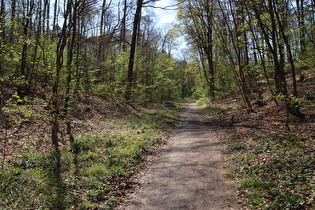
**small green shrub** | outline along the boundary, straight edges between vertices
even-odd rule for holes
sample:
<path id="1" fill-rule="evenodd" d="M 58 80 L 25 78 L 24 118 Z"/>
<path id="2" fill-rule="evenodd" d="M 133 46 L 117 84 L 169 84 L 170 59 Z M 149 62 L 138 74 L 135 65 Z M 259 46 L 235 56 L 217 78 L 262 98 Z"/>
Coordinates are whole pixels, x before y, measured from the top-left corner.
<path id="1" fill-rule="evenodd" d="M 90 201 L 96 202 L 100 201 L 104 199 L 105 194 L 104 190 L 100 189 L 91 189 L 87 191 L 87 196 Z"/>
<path id="2" fill-rule="evenodd" d="M 85 152 L 87 153 L 81 154 L 81 158 L 80 159 L 84 161 L 90 161 L 95 163 L 99 158 L 97 154 L 90 151 Z"/>
<path id="3" fill-rule="evenodd" d="M 37 209 L 45 207 L 49 205 L 47 201 L 50 194 L 50 188 L 46 185 L 47 179 L 43 170 L 37 169 L 30 169 L 24 170 L 20 168 L 14 168 L 4 171 L 0 171 L 0 209 Z"/>
<path id="4" fill-rule="evenodd" d="M 17 140 L 11 140 L 10 143 L 12 145 L 18 145 L 19 143 L 19 141 Z"/>
<path id="5" fill-rule="evenodd" d="M 46 168 L 51 168 L 55 166 L 57 161 L 55 156 L 49 154 L 49 155 L 42 153 L 32 152 L 24 155 L 19 159 L 17 160 L 16 165 L 17 166 L 25 169 L 30 168 L 35 168 L 39 167 Z"/>
<path id="6" fill-rule="evenodd" d="M 120 158 L 115 155 L 109 155 L 108 158 L 109 163 L 109 167 L 117 166 L 120 165 L 121 161 L 121 158 Z"/>
<path id="7" fill-rule="evenodd" d="M 196 101 L 196 104 L 199 106 L 205 106 L 211 103 L 210 99 L 206 97 L 204 97 L 199 99 Z"/>
<path id="8" fill-rule="evenodd" d="M 70 152 L 74 153 L 78 153 L 84 151 L 93 150 L 96 145 L 97 141 L 97 137 L 88 135 L 80 135 L 76 137 L 73 143 L 71 143 L 68 149 Z"/>
<path id="9" fill-rule="evenodd" d="M 114 146 L 114 141 L 111 139 L 107 139 L 109 140 L 106 140 L 105 144 L 106 148 L 108 148 Z"/>
<path id="10" fill-rule="evenodd" d="M 78 180 L 71 183 L 73 183 L 72 187 L 75 188 L 93 189 L 101 189 L 103 188 L 103 184 L 106 179 L 99 179 L 99 178 L 87 173 L 82 173 L 82 177 Z"/>
<path id="11" fill-rule="evenodd" d="M 126 136 L 122 134 L 116 134 L 110 137 L 110 138 L 106 140 L 105 145 L 107 147 L 114 147 L 122 143 L 122 142 L 126 140 Z"/>
<path id="12" fill-rule="evenodd" d="M 253 177 L 253 178 L 245 180 L 243 182 L 241 186 L 241 188 L 257 188 L 268 189 L 275 186 L 276 185 L 272 182 L 268 182 L 260 180 L 259 180 Z"/>
<path id="13" fill-rule="evenodd" d="M 246 147 L 240 144 L 238 145 L 235 144 L 234 146 L 228 148 L 235 151 L 240 151 L 245 149 Z"/>
<path id="14" fill-rule="evenodd" d="M 86 170 L 82 173 L 86 176 L 93 176 L 99 178 L 105 178 L 109 176 L 110 175 L 108 170 L 105 165 L 102 165 L 96 164 L 92 166 L 85 169 Z"/>
<path id="15" fill-rule="evenodd" d="M 83 201 L 85 202 L 80 203 L 77 208 L 80 210 L 93 209 L 93 203 L 88 201 Z"/>

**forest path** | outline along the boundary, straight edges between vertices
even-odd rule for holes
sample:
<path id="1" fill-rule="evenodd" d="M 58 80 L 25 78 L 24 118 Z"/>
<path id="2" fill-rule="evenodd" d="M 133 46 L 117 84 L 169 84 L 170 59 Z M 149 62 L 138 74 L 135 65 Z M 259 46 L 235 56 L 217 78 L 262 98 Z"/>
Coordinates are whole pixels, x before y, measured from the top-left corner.
<path id="1" fill-rule="evenodd" d="M 183 110 L 177 134 L 171 140 L 162 153 L 153 163 L 149 169 L 141 179 L 141 188 L 138 189 L 133 196 L 134 198 L 125 209 L 130 210 L 148 210 L 159 209 L 163 210 L 176 209 L 196 209 L 200 210 L 207 209 L 213 209 L 217 210 L 224 209 L 238 209 L 234 197 L 228 193 L 228 187 L 224 182 L 222 171 L 223 165 L 223 158 L 221 154 L 224 144 L 216 137 L 215 132 L 210 130 L 209 126 L 200 117 L 198 113 L 198 106 L 193 102 L 189 102 L 188 106 Z"/>

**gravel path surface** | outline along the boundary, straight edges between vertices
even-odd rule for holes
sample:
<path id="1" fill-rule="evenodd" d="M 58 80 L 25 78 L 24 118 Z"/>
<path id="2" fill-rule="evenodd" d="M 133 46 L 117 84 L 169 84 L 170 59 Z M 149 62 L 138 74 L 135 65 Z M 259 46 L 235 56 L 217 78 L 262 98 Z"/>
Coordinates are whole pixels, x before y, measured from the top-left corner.
<path id="1" fill-rule="evenodd" d="M 150 168 L 141 179 L 141 187 L 137 190 L 133 196 L 134 198 L 125 209 L 130 210 L 142 210 L 159 209 L 163 210 L 178 209 L 195 209 L 199 210 L 208 209 L 213 209 L 217 210 L 224 209 L 239 209 L 233 196 L 229 192 L 228 185 L 224 183 L 222 172 L 223 160 L 221 153 L 224 145 L 204 121 L 198 116 L 198 107 L 194 102 L 190 102 L 188 106 L 184 109 L 177 134 L 170 141 L 165 149 L 159 157 L 155 160 Z"/>

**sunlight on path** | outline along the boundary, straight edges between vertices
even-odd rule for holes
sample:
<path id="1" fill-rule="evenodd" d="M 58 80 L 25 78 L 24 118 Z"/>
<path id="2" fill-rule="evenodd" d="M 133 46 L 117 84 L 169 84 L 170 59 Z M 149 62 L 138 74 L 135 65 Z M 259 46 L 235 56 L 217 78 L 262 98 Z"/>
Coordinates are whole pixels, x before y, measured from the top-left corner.
<path id="1" fill-rule="evenodd" d="M 175 137 L 171 139 L 169 145 L 158 159 L 154 162 L 152 166 L 143 178 L 142 188 L 134 194 L 135 199 L 126 209 L 132 210 L 135 209 L 199 209 L 232 209 L 232 200 L 227 194 L 227 190 L 224 184 L 221 172 L 223 163 L 220 151 L 223 146 L 207 126 L 199 117 L 197 113 L 197 107 L 195 103 L 190 103 L 187 108 L 183 111 L 178 133 Z"/>

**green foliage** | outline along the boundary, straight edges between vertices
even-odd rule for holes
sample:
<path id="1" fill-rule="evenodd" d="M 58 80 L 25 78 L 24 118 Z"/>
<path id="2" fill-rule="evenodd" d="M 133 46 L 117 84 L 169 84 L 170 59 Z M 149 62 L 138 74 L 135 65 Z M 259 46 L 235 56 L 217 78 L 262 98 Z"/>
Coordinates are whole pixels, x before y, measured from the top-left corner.
<path id="1" fill-rule="evenodd" d="M 224 105 L 225 104 L 218 104 L 214 102 L 211 102 L 210 99 L 206 98 L 202 98 L 196 101 L 196 102 L 198 105 L 202 107 L 201 112 L 201 116 L 204 118 L 209 118 L 213 117 L 217 115 L 223 115 L 221 116 L 227 115 L 228 111 L 232 109 L 233 109 L 233 107 Z"/>
<path id="2" fill-rule="evenodd" d="M 279 94 L 274 97 L 281 99 L 279 100 L 285 101 L 289 104 L 293 106 L 300 107 L 303 102 L 303 99 L 296 97 L 292 95 L 288 96 L 286 96 L 282 94 Z"/>
<path id="3" fill-rule="evenodd" d="M 75 137 L 74 142 L 72 142 L 69 146 L 68 150 L 73 153 L 78 153 L 84 151 L 92 150 L 95 148 L 97 141 L 97 137 L 86 135 L 80 135 Z"/>
<path id="4" fill-rule="evenodd" d="M 268 189 L 272 187 L 275 187 L 275 184 L 273 183 L 269 183 L 263 180 L 257 180 L 254 176 L 253 178 L 246 180 L 243 181 L 241 185 L 241 188 L 257 188 Z"/>
<path id="5" fill-rule="evenodd" d="M 81 210 L 89 209 L 93 208 L 93 203 L 88 201 L 84 201 L 86 202 L 83 202 L 78 205 L 78 209 Z"/>
<path id="6" fill-rule="evenodd" d="M 49 200 L 52 195 L 53 191 L 52 185 L 47 184 L 50 182 L 48 177 L 46 173 L 44 173 L 42 169 L 31 169 L 23 170 L 19 168 L 13 168 L 9 170 L 0 171 L 0 192 L 2 196 L 0 196 L 0 202 L 2 208 L 16 209 L 23 208 L 27 209 L 50 208 L 51 206 Z"/>
<path id="7" fill-rule="evenodd" d="M 61 209 L 73 208 L 82 209 L 90 208 L 111 209 L 116 205 L 118 197 L 124 194 L 125 190 L 125 183 L 127 179 L 142 168 L 142 157 L 165 133 L 173 127 L 178 118 L 179 109 L 175 106 L 165 108 L 159 105 L 154 108 L 128 115 L 124 117 L 113 120 L 108 133 L 102 133 L 98 135 L 89 135 L 87 134 L 75 135 L 74 142 L 61 148 L 61 156 L 55 153 L 50 153 L 35 151 L 30 146 L 27 151 L 13 161 L 11 159 L 11 168 L 0 171 L 0 208 L 18 209 L 22 208 L 35 209 L 52 209 L 56 208 Z M 56 173 L 59 159 L 61 164 L 61 174 Z"/>
<path id="8" fill-rule="evenodd" d="M 94 202 L 97 202 L 103 199 L 105 195 L 106 195 L 104 191 L 100 189 L 101 190 L 92 189 L 87 191 L 87 196 L 89 199 L 90 200 Z"/>
<path id="9" fill-rule="evenodd" d="M 146 113 L 145 118 L 146 119 L 145 121 L 148 127 L 154 128 L 157 129 L 169 129 L 174 127 L 175 126 L 175 122 L 179 119 L 178 118 L 176 115 L 176 114 L 179 110 L 179 109 L 175 107 L 173 108 L 165 109 L 163 110 L 153 111 Z M 143 127 L 146 131 L 150 131 L 150 129 L 146 129 L 146 128 L 147 127 L 142 125 L 142 129 Z"/>
<path id="10" fill-rule="evenodd" d="M 92 176 L 99 179 L 100 180 L 101 180 L 108 177 L 110 174 L 110 172 L 106 166 L 106 165 L 99 164 L 95 164 L 90 167 L 86 168 L 85 171 L 81 172 L 86 176 Z"/>
<path id="11" fill-rule="evenodd" d="M 23 155 L 15 161 L 15 166 L 21 168 L 26 169 L 37 168 L 46 171 L 50 173 L 50 172 L 54 171 L 57 166 L 59 160 L 57 159 L 59 158 L 57 154 L 53 153 L 48 154 L 44 153 L 36 152 L 30 152 Z M 66 171 L 70 165 L 70 164 L 69 160 L 67 156 L 63 156 L 61 159 L 62 170 Z"/>
<path id="12" fill-rule="evenodd" d="M 302 209 L 314 207 L 314 190 L 315 182 L 314 178 L 315 164 L 315 160 L 313 152 L 309 152 L 309 140 L 301 136 L 294 134 L 272 134 L 264 136 L 253 136 L 252 139 L 255 143 L 255 147 L 250 149 L 242 150 L 242 162 L 238 157 L 238 167 L 241 168 L 239 176 L 241 179 L 241 191 L 248 200 L 250 207 L 254 209 L 258 208 L 269 209 Z M 237 138 L 233 138 L 229 147 L 232 150 L 237 151 L 236 145 L 245 144 Z"/>
<path id="13" fill-rule="evenodd" d="M 28 153 L 22 156 L 16 163 L 17 166 L 25 169 L 28 168 L 36 168 L 40 167 L 45 168 L 52 168 L 55 164 L 53 163 L 57 160 L 52 156 L 48 156 L 45 154 L 39 153 L 35 153 L 31 152 L 33 153 Z"/>
<path id="14" fill-rule="evenodd" d="M 219 71 L 217 71 L 215 77 L 216 78 L 218 78 L 215 81 L 215 93 L 217 98 L 223 97 L 232 93 L 236 92 L 236 90 L 238 90 L 237 84 L 233 75 L 231 71 L 232 66 L 228 65 L 229 64 L 225 61 L 226 59 L 225 57 L 219 58 L 223 60 L 219 60 L 221 61 L 217 63 L 217 68 L 221 70 Z"/>
<path id="15" fill-rule="evenodd" d="M 22 123 L 31 121 L 33 119 L 39 119 L 46 120 L 48 117 L 46 110 L 45 111 L 41 110 L 40 111 L 36 110 L 36 108 L 40 108 L 44 105 L 46 105 L 46 102 L 38 98 L 34 98 L 31 102 L 26 95 L 23 99 L 15 92 L 7 102 L 5 106 L 1 108 L 4 114 L 12 121 L 16 124 L 22 124 Z"/>
<path id="16" fill-rule="evenodd" d="M 198 106 L 202 106 L 202 107 L 206 106 L 211 103 L 210 99 L 208 97 L 205 97 L 198 99 L 196 102 Z"/>
<path id="17" fill-rule="evenodd" d="M 155 66 L 154 65 L 155 73 L 155 79 L 153 87 L 154 91 L 153 94 L 155 99 L 159 101 L 172 100 L 170 99 L 180 98 L 180 91 L 179 93 L 180 88 L 178 86 L 178 75 L 176 75 L 175 68 L 175 61 L 165 53 L 160 55 Z"/>

